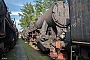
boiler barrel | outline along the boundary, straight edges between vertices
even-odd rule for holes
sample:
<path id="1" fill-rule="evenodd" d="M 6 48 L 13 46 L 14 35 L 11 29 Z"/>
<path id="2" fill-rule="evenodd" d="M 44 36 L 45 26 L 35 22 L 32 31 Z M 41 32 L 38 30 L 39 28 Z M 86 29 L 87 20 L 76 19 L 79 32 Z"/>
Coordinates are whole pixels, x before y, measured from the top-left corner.
<path id="1" fill-rule="evenodd" d="M 55 24 L 52 20 L 52 7 L 50 8 L 42 15 L 38 17 L 36 23 L 35 21 L 35 26 L 40 29 L 41 28 L 44 21 L 44 20 L 50 25 L 52 25 L 53 22 L 53 26 Z"/>
<path id="2" fill-rule="evenodd" d="M 90 43 L 90 0 L 69 0 L 70 12 L 70 16 L 71 20 L 70 18 L 71 22 L 71 38 L 74 44 L 75 43 L 82 43 L 86 44 Z"/>
<path id="3" fill-rule="evenodd" d="M 51 27 L 56 26 L 56 25 L 60 27 L 64 27 L 68 26 L 70 22 L 69 21 L 69 9 L 68 4 L 63 2 L 64 1 L 59 1 L 55 3 L 51 6 L 52 7 L 48 9 L 44 14 L 37 18 L 37 22 L 36 20 L 35 25 L 37 28 L 41 28 L 44 20 L 45 20 L 47 24 Z"/>

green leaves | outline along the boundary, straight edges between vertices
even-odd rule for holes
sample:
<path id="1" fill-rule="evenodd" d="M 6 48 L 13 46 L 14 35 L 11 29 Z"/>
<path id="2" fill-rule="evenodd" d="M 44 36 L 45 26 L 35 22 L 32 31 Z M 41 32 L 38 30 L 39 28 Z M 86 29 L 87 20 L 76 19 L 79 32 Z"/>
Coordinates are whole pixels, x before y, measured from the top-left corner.
<path id="1" fill-rule="evenodd" d="M 34 13 L 34 8 L 32 4 L 27 2 L 28 3 L 24 4 L 23 8 L 21 10 L 22 14 L 19 13 L 19 16 L 21 16 L 20 23 L 21 21 L 20 26 L 24 29 L 25 29 L 27 25 L 28 25 L 34 22 L 35 18 Z"/>

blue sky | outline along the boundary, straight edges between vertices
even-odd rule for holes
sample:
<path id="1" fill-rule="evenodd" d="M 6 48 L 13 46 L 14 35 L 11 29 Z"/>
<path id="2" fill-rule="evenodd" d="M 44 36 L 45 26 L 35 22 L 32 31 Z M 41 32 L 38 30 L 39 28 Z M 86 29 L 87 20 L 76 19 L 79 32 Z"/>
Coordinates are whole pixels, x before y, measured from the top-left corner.
<path id="1" fill-rule="evenodd" d="M 28 3 L 31 2 L 33 4 L 34 3 L 33 0 L 4 0 L 9 9 L 10 12 L 11 10 L 11 17 L 12 19 L 15 18 L 16 24 L 17 27 L 20 32 L 21 28 L 21 27 L 17 24 L 21 22 L 19 22 L 20 17 L 19 17 L 18 13 L 21 13 L 21 10 L 19 10 L 23 7 L 23 3 L 24 5 L 27 1 Z"/>

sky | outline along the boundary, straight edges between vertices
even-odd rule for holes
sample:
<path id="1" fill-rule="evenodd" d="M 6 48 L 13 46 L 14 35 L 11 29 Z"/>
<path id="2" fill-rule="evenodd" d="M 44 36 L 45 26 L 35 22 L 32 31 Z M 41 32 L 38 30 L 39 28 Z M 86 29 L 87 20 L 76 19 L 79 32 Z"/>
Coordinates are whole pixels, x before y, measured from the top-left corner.
<path id="1" fill-rule="evenodd" d="M 19 22 L 20 18 L 18 14 L 19 13 L 21 13 L 21 10 L 19 9 L 23 8 L 23 4 L 27 3 L 26 2 L 30 3 L 31 1 L 32 5 L 34 3 L 33 0 L 4 0 L 9 9 L 10 12 L 11 10 L 11 15 L 10 13 L 12 21 L 15 17 L 16 25 L 16 26 L 20 32 L 21 30 L 21 29 L 20 25 L 17 25 L 21 22 Z"/>

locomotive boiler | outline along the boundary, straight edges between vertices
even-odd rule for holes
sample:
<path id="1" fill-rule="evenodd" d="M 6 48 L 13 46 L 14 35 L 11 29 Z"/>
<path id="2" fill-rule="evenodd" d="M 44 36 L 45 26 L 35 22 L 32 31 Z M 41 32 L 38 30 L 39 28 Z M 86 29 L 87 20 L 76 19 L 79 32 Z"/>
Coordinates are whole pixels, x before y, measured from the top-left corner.
<path id="1" fill-rule="evenodd" d="M 48 25 L 52 27 L 58 25 L 56 26 L 62 27 L 66 27 L 70 24 L 69 19 L 69 11 L 67 3 L 64 3 L 63 1 L 59 1 L 55 3 L 51 6 L 52 7 L 48 9 L 44 14 L 37 17 L 37 22 L 36 20 L 35 25 L 37 28 L 41 28 L 44 21 L 45 20 L 46 21 Z"/>

